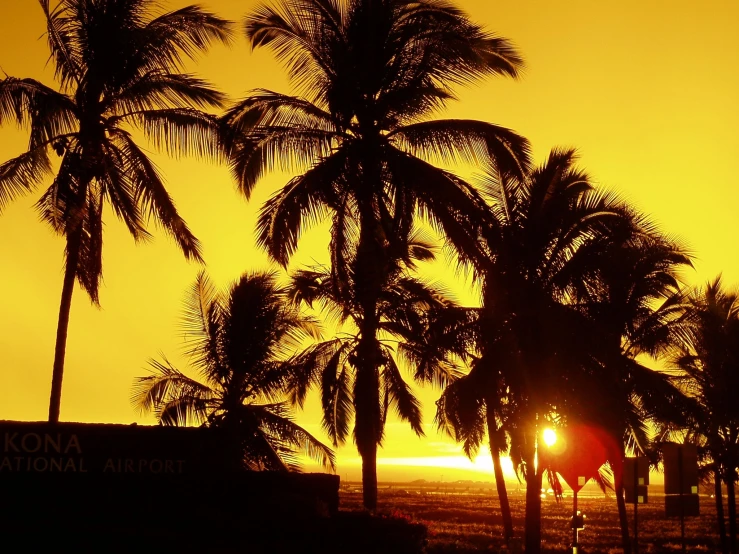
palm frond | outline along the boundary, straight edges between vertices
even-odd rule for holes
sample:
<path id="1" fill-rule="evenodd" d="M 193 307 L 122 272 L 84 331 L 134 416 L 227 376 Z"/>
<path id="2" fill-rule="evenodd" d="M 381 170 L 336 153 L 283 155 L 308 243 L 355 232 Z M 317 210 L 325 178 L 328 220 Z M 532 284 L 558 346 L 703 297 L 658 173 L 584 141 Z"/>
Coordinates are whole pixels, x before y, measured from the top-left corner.
<path id="1" fill-rule="evenodd" d="M 78 126 L 75 105 L 70 97 L 54 90 L 33 79 L 21 79 L 9 77 L 0 80 L 0 126 L 13 118 L 21 127 L 30 124 L 31 129 L 30 148 L 33 149 L 41 145 L 64 140 L 64 136 L 75 132 Z"/>
<path id="2" fill-rule="evenodd" d="M 287 10 L 276 6 L 261 5 L 246 18 L 245 27 L 246 34 L 253 48 L 262 47 L 270 47 L 275 53 L 277 58 L 284 63 L 292 80 L 297 84 L 298 88 L 321 90 L 325 88 L 325 76 L 335 74 L 333 53 L 336 53 L 337 45 L 342 42 L 340 22 L 341 18 L 336 9 L 339 6 L 308 0 L 298 0 L 290 3 Z M 324 9 L 317 9 L 321 4 Z"/>
<path id="3" fill-rule="evenodd" d="M 126 132 L 118 130 L 112 136 L 112 140 L 121 154 L 124 161 L 124 165 L 135 187 L 137 201 L 141 202 L 143 209 L 155 218 L 156 223 L 160 224 L 175 240 L 187 258 L 202 261 L 199 243 L 177 211 L 175 206 L 164 185 L 157 169 L 153 163 L 135 143 L 130 135 Z"/>
<path id="4" fill-rule="evenodd" d="M 486 391 L 474 383 L 474 378 L 462 377 L 447 386 L 436 404 L 437 408 L 435 418 L 435 423 L 438 429 L 445 432 L 457 441 L 463 443 L 463 448 L 466 455 L 472 459 L 485 439 L 486 421 L 486 408 L 483 397 Z"/>
<path id="5" fill-rule="evenodd" d="M 421 437 L 425 435 L 422 424 L 421 404 L 412 392 L 408 384 L 404 381 L 394 359 L 386 349 L 384 357 L 384 369 L 382 370 L 381 377 L 383 385 L 388 392 L 389 404 L 394 407 L 397 415 L 403 420 L 407 421 L 417 436 Z"/>
<path id="6" fill-rule="evenodd" d="M 320 384 L 322 375 L 327 366 L 334 365 L 334 373 L 340 364 L 339 360 L 346 355 L 347 342 L 337 338 L 311 346 L 284 362 L 285 367 L 284 372 L 288 376 L 286 388 L 289 392 L 290 403 L 302 408 L 304 404 L 308 391 L 312 387 Z"/>
<path id="7" fill-rule="evenodd" d="M 270 441 L 274 441 L 278 444 L 285 445 L 294 449 L 300 449 L 308 456 L 330 470 L 335 470 L 335 456 L 332 450 L 324 445 L 304 429 L 292 421 L 289 417 L 287 407 L 281 403 L 266 405 L 250 406 L 249 410 L 254 414 L 259 423 L 260 429 L 264 431 Z"/>
<path id="8" fill-rule="evenodd" d="M 235 134 L 231 131 L 227 131 L 223 139 L 229 154 L 232 172 L 244 196 L 248 199 L 256 183 L 265 171 L 279 170 L 294 173 L 311 169 L 323 164 L 328 156 L 332 159 L 341 157 L 336 152 L 332 154 L 334 143 L 335 133 L 308 127 L 279 127 L 273 126 L 253 130 L 246 134 Z"/>
<path id="9" fill-rule="evenodd" d="M 315 268 L 307 270 L 298 270 L 292 274 L 290 283 L 287 288 L 288 297 L 295 304 L 305 303 L 309 307 L 318 309 L 328 322 L 337 322 L 343 325 L 352 317 L 352 307 L 347 296 L 342 295 L 345 289 L 336 288 L 332 270 L 317 265 Z"/>
<path id="10" fill-rule="evenodd" d="M 32 190 L 46 178 L 52 172 L 52 165 L 47 153 L 48 145 L 41 145 L 0 165 L 0 213 L 11 202 L 19 196 Z"/>
<path id="11" fill-rule="evenodd" d="M 75 205 L 81 188 L 81 184 L 77 174 L 80 160 L 75 141 L 71 141 L 70 147 L 66 150 L 59 169 L 52 183 L 42 195 L 36 204 L 41 220 L 49 224 L 55 233 L 63 234 L 75 228 L 79 222 L 81 211 Z"/>
<path id="12" fill-rule="evenodd" d="M 82 287 L 88 294 L 94 305 L 99 306 L 99 285 L 102 278 L 102 233 L 103 229 L 102 216 L 103 201 L 99 183 L 89 187 L 82 210 L 82 222 L 81 237 L 79 245 L 78 260 L 76 268 L 76 277 Z M 66 255 L 68 261 L 70 258 L 69 243 L 68 241 Z"/>
<path id="13" fill-rule="evenodd" d="M 136 199 L 136 188 L 135 183 L 127 172 L 125 160 L 121 153 L 114 144 L 106 142 L 102 147 L 105 154 L 100 164 L 100 170 L 97 180 L 101 188 L 102 198 L 107 199 L 117 217 L 123 221 L 134 240 L 139 241 L 150 239 L 150 235 L 146 229 L 144 219 Z"/>
<path id="14" fill-rule="evenodd" d="M 183 311 L 180 324 L 181 331 L 185 345 L 185 353 L 191 360 L 194 366 L 200 370 L 209 380 L 221 383 L 225 378 L 219 345 L 222 327 L 223 309 L 214 286 L 204 270 L 199 272 L 183 302 Z"/>
<path id="15" fill-rule="evenodd" d="M 123 90 L 108 100 L 109 110 L 114 116 L 119 117 L 133 113 L 148 112 L 162 109 L 177 108 L 181 109 L 196 107 L 201 109 L 222 107 L 225 100 L 225 95 L 211 86 L 205 81 L 189 74 L 174 74 L 159 70 L 155 70 L 145 74 Z"/>
<path id="16" fill-rule="evenodd" d="M 285 267 L 296 249 L 303 227 L 312 222 L 317 223 L 325 217 L 327 205 L 331 205 L 333 193 L 332 188 L 336 182 L 344 177 L 344 161 L 341 153 L 337 152 L 314 167 L 303 175 L 293 178 L 286 186 L 267 201 L 261 209 L 257 226 L 258 244 L 266 248 L 272 258 Z"/>
<path id="17" fill-rule="evenodd" d="M 143 50 L 139 53 L 143 60 L 143 66 L 150 70 L 159 69 L 182 68 L 186 59 L 193 59 L 213 44 L 218 42 L 228 45 L 233 41 L 233 32 L 229 21 L 222 19 L 198 6 L 193 5 L 161 15 L 151 20 L 144 28 Z"/>
<path id="18" fill-rule="evenodd" d="M 274 128 L 283 129 L 315 129 L 327 132 L 336 132 L 333 116 L 309 101 L 299 97 L 287 95 L 264 89 L 256 89 L 248 96 L 231 107 L 223 117 L 223 121 L 233 132 L 246 133 Z"/>
<path id="19" fill-rule="evenodd" d="M 163 109 L 145 110 L 122 115 L 115 119 L 123 121 L 129 120 L 141 127 L 145 134 L 153 143 L 156 147 L 175 157 L 179 157 L 183 155 L 193 155 L 200 158 L 217 161 L 221 159 L 222 151 L 220 144 L 219 126 L 215 117 L 191 108 L 169 108 Z"/>
<path id="20" fill-rule="evenodd" d="M 485 204 L 481 197 L 466 183 L 449 172 L 441 170 L 419 159 L 396 151 L 389 161 L 388 166 L 398 186 L 404 187 L 413 194 L 421 211 L 444 235 L 455 248 L 460 257 L 464 261 L 481 260 L 483 255 L 476 239 L 476 232 L 485 226 L 487 219 Z"/>
<path id="21" fill-rule="evenodd" d="M 345 344 L 326 364 L 321 373 L 320 391 L 323 412 L 322 425 L 330 438 L 333 445 L 337 446 L 344 443 L 349 433 L 349 424 L 354 413 L 354 405 L 352 401 L 352 380 L 346 364 L 349 353 L 349 344 Z"/>
<path id="22" fill-rule="evenodd" d="M 412 46 L 415 41 L 427 42 L 424 49 L 431 50 L 432 58 L 426 62 L 428 66 L 426 70 L 430 72 L 441 82 L 466 83 L 485 75 L 506 75 L 516 78 L 523 67 L 523 59 L 510 41 L 485 32 L 482 27 L 471 22 L 464 12 L 445 2 L 428 1 L 419 3 L 403 3 L 397 27 L 400 32 L 405 31 L 409 36 L 408 45 Z M 408 33 L 419 28 L 427 28 L 430 32 L 422 34 Z"/>
<path id="23" fill-rule="evenodd" d="M 488 164 L 484 173 L 478 176 L 475 183 L 476 187 L 489 202 L 491 211 L 495 217 L 494 221 L 505 226 L 513 226 L 517 201 L 520 197 L 520 190 L 523 181 L 512 177 L 493 164 Z"/>
<path id="24" fill-rule="evenodd" d="M 434 120 L 414 124 L 396 129 L 390 135 L 401 149 L 413 155 L 444 163 L 458 164 L 459 162 L 477 166 L 490 164 L 502 173 L 522 180 L 530 167 L 530 146 L 527 140 L 511 130 L 495 125 L 473 120 Z"/>
<path id="25" fill-rule="evenodd" d="M 160 420 L 163 410 L 169 422 L 182 421 L 174 416 L 177 412 L 186 415 L 186 419 L 204 420 L 206 415 L 203 410 L 207 407 L 207 403 L 217 397 L 217 393 L 210 388 L 188 377 L 173 366 L 166 358 L 161 362 L 153 359 L 149 361 L 151 375 L 136 378 L 132 391 L 131 401 L 134 406 L 143 413 L 152 411 L 156 413 Z"/>
<path id="26" fill-rule="evenodd" d="M 350 289 L 351 285 L 350 269 L 352 262 L 355 258 L 360 232 L 358 211 L 355 203 L 350 194 L 344 193 L 338 201 L 338 206 L 334 206 L 334 213 L 331 231 L 331 240 L 329 248 L 331 258 L 330 267 L 330 277 L 331 287 L 336 297 L 347 299 L 351 297 Z M 341 320 L 346 320 L 348 315 L 347 310 L 334 310 L 334 314 Z M 333 304 L 338 308 L 342 303 Z"/>
<path id="27" fill-rule="evenodd" d="M 65 11 L 68 7 L 67 2 L 61 2 L 52 10 L 50 6 L 50 0 L 39 0 L 47 22 L 47 37 L 51 53 L 51 57 L 55 63 L 55 74 L 60 80 L 63 86 L 69 86 L 73 83 L 80 84 L 83 74 L 83 63 L 78 43 L 79 37 L 79 23 Z"/>

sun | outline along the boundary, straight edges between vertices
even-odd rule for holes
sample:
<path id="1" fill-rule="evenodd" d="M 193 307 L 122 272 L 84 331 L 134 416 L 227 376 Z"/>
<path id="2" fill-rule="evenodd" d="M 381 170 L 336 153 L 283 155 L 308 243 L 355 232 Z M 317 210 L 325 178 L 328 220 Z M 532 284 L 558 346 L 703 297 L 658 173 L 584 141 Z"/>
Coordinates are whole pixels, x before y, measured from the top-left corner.
<path id="1" fill-rule="evenodd" d="M 557 442 L 557 433 L 552 429 L 548 428 L 543 431 L 543 439 L 546 445 L 550 447 Z"/>

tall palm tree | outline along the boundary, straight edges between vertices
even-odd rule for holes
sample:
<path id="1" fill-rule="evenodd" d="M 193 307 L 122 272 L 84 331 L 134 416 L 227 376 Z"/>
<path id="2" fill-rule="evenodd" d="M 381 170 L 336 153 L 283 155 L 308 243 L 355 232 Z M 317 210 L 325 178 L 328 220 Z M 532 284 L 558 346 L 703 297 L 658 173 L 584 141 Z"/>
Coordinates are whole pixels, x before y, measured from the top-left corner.
<path id="1" fill-rule="evenodd" d="M 599 344 L 605 347 L 599 355 L 603 366 L 589 384 L 581 416 L 597 424 L 609 434 L 619 447 L 620 456 L 609 461 L 614 475 L 616 496 L 621 526 L 623 550 L 628 553 L 631 549 L 623 490 L 622 458 L 628 451 L 645 454 L 648 449 L 648 423 L 660 421 L 678 422 L 682 417 L 686 402 L 682 394 L 670 382 L 669 376 L 646 367 L 636 360 L 641 354 L 659 358 L 680 342 L 680 323 L 686 306 L 680 283 L 680 270 L 691 265 L 690 257 L 681 245 L 662 236 L 654 226 L 642 217 L 626 210 L 633 223 L 614 230 L 607 243 L 598 246 L 601 261 L 596 264 L 598 276 L 583 298 L 578 299 L 579 306 L 587 312 L 600 337 Z"/>
<path id="2" fill-rule="evenodd" d="M 146 219 L 152 217 L 173 237 L 188 259 L 201 260 L 200 245 L 179 214 L 155 165 L 133 139 L 132 128 L 143 131 L 156 145 L 174 154 L 187 153 L 216 156 L 218 145 L 212 118 L 200 110 L 223 105 L 223 95 L 195 76 L 180 73 L 184 62 L 206 49 L 214 41 L 229 42 L 229 23 L 194 5 L 155 17 L 153 0 L 62 0 L 53 8 L 48 0 L 39 0 L 47 22 L 47 38 L 60 87 L 58 91 L 32 79 L 5 78 L 0 81 L 0 124 L 14 119 L 19 125 L 30 125 L 29 151 L 0 165 L 0 209 L 16 197 L 39 186 L 52 173 L 53 182 L 36 204 L 42 219 L 66 239 L 65 268 L 57 330 L 49 413 L 51 423 L 59 420 L 66 340 L 74 284 L 77 280 L 96 305 L 102 272 L 102 213 L 107 202 L 137 241 L 147 238 Z M 50 155 L 53 150 L 61 160 L 56 171 Z"/>
<path id="3" fill-rule="evenodd" d="M 307 338 L 319 338 L 316 321 L 301 314 L 287 299 L 285 289 L 277 287 L 274 274 L 246 274 L 224 294 L 218 294 L 204 273 L 200 272 L 186 301 L 182 330 L 187 342 L 187 352 L 193 365 L 201 374 L 203 381 L 194 380 L 166 361 L 151 360 L 152 374 L 136 379 L 132 402 L 143 411 L 153 411 L 162 425 L 202 424 L 224 430 L 229 438 L 230 454 L 236 465 L 258 470 L 294 470 L 300 468 L 296 455 L 301 451 L 334 470 L 334 453 L 291 419 L 289 407 L 280 398 L 292 375 L 299 367 L 301 352 L 295 352 Z"/>
<path id="4" fill-rule="evenodd" d="M 466 323 L 455 334 L 474 344 L 477 358 L 469 375 L 463 378 L 479 384 L 468 388 L 477 396 L 477 404 L 496 417 L 486 419 L 490 440 L 498 445 L 493 451 L 505 448 L 501 431 L 509 437 L 511 459 L 527 483 L 526 520 L 526 552 L 540 552 L 540 492 L 545 465 L 536 463 L 540 429 L 555 415 L 561 417 L 576 406 L 575 377 L 591 373 L 598 368 L 592 353 L 581 345 L 597 342 L 590 320 L 572 302 L 584 293 L 596 277 L 599 247 L 617 226 L 625 224 L 624 210 L 614 197 L 594 192 L 587 175 L 574 166 L 576 156 L 573 150 L 554 150 L 545 163 L 522 179 L 516 179 L 494 167 L 488 172 L 483 189 L 489 198 L 493 218 L 482 234 L 480 244 L 486 255 L 476 267 L 482 284 L 481 306 L 470 324 Z M 465 422 L 449 412 L 447 408 L 463 405 L 449 398 L 440 404 L 439 420 L 458 427 Z M 473 425 L 481 419 L 477 415 L 469 420 Z"/>
<path id="5" fill-rule="evenodd" d="M 360 379 L 360 349 L 364 346 L 361 334 L 364 313 L 353 279 L 358 270 L 356 256 L 350 260 L 349 283 L 346 289 L 337 287 L 328 267 L 297 271 L 290 287 L 293 300 L 319 309 L 337 321 L 342 331 L 334 340 L 319 345 L 304 355 L 302 368 L 294 373 L 289 387 L 293 403 L 302 406 L 309 388 L 316 386 L 320 391 L 323 411 L 323 426 L 336 447 L 346 441 L 353 418 L 354 422 L 353 436 L 357 442 L 367 422 L 360 419 L 359 413 L 371 414 L 371 423 L 377 431 L 376 445 L 381 446 L 387 416 L 392 408 L 401 420 L 407 421 L 417 436 L 423 436 L 421 405 L 402 375 L 400 361 L 404 362 L 417 382 L 427 382 L 443 387 L 456 376 L 455 354 L 460 354 L 446 336 L 434 333 L 428 322 L 452 305 L 443 292 L 411 276 L 416 261 L 430 259 L 434 255 L 430 244 L 415 233 L 407 240 L 394 243 L 406 252 L 403 256 L 396 250 L 388 280 L 380 293 L 377 303 L 378 333 L 374 341 L 374 355 L 379 362 L 376 371 L 377 387 L 372 381 Z M 370 491 L 375 497 L 368 500 L 376 503 L 376 477 L 373 483 L 364 483 L 365 505 Z M 370 398 L 373 405 L 362 405 Z"/>
<path id="6" fill-rule="evenodd" d="M 739 388 L 739 294 L 735 291 L 727 291 L 718 277 L 703 288 L 695 291 L 691 297 L 691 308 L 687 317 L 688 336 L 682 349 L 674 358 L 674 366 L 683 373 L 676 380 L 699 406 L 691 432 L 701 438 L 707 453 L 713 461 L 716 481 L 716 499 L 718 516 L 723 519 L 721 480 L 726 484 L 728 497 L 729 545 L 732 553 L 737 553 L 737 535 L 735 486 L 739 464 L 739 408 L 736 401 L 736 392 Z"/>
<path id="7" fill-rule="evenodd" d="M 472 187 L 448 171 L 439 169 L 429 162 L 474 162 L 493 157 L 503 172 L 519 175 L 527 168 L 528 141 L 507 129 L 487 123 L 465 120 L 427 120 L 453 97 L 451 87 L 491 75 L 517 76 L 523 61 L 508 41 L 491 35 L 450 4 L 440 0 L 293 0 L 258 8 L 246 20 L 246 33 L 254 47 L 270 47 L 285 64 L 297 91 L 295 96 L 260 89 L 230 109 L 224 118 L 225 138 L 239 187 L 247 198 L 263 172 L 279 167 L 299 174 L 265 204 L 259 220 L 259 241 L 276 261 L 286 266 L 306 225 L 331 214 L 331 277 L 339 291 L 352 286 L 361 312 L 357 357 L 356 442 L 363 461 L 364 504 L 372 510 L 376 504 L 376 454 L 381 432 L 375 410 L 381 385 L 378 369 L 383 362 L 375 345 L 379 326 L 379 300 L 393 264 L 388 246 L 391 236 L 405 241 L 419 212 L 429 218 L 459 250 L 463 259 L 478 253 L 473 230 L 485 220 L 482 200 Z M 354 259 L 355 276 L 349 277 L 348 258 Z"/>

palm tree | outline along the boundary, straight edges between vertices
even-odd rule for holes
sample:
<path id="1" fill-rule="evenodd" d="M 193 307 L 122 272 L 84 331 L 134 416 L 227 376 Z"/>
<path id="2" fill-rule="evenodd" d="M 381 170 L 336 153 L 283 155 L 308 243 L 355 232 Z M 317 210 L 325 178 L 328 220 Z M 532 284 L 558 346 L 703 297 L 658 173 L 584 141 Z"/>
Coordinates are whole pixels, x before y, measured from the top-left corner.
<path id="1" fill-rule="evenodd" d="M 374 355 L 379 362 L 375 378 L 379 386 L 369 380 L 360 378 L 362 368 L 359 364 L 360 349 L 364 346 L 361 334 L 364 312 L 353 281 L 358 269 L 356 256 L 349 261 L 349 280 L 346 289 L 337 287 L 329 269 L 320 267 L 310 270 L 299 270 L 293 277 L 290 294 L 294 301 L 318 308 L 337 322 L 342 330 L 335 339 L 316 346 L 302 357 L 302 368 L 294 372 L 289 387 L 293 404 L 302 406 L 309 388 L 316 386 L 320 390 L 323 413 L 323 426 L 335 446 L 345 443 L 353 417 L 355 442 L 368 421 L 359 418 L 359 413 L 372 414 L 370 423 L 377 431 L 376 445 L 381 446 L 386 420 L 392 408 L 401 420 L 407 421 L 418 436 L 423 436 L 421 405 L 404 379 L 398 361 L 405 362 L 417 382 L 427 382 L 443 387 L 456 376 L 455 354 L 460 354 L 446 335 L 435 333 L 429 322 L 453 305 L 443 292 L 411 276 L 416 261 L 431 259 L 434 255 L 430 244 L 416 232 L 406 242 L 398 241 L 392 257 L 395 261 L 388 272 L 388 279 L 377 300 L 378 333 L 373 345 Z M 368 500 L 376 502 L 376 476 L 373 483 L 364 482 L 365 505 L 370 490 L 375 497 Z M 362 403 L 372 401 L 369 406 Z"/>
<path id="2" fill-rule="evenodd" d="M 670 382 L 669 376 L 644 366 L 637 359 L 641 354 L 659 358 L 680 342 L 680 323 L 686 306 L 680 285 L 679 271 L 692 264 L 683 247 L 661 235 L 651 223 L 627 209 L 632 224 L 615 229 L 608 242 L 597 246 L 601 261 L 597 263 L 598 279 L 592 281 L 593 286 L 579 302 L 598 331 L 600 345 L 605 347 L 600 355 L 602 368 L 588 386 L 588 393 L 582 395 L 585 413 L 580 415 L 606 430 L 619 447 L 620 456 L 610 461 L 615 480 L 615 490 L 621 526 L 623 550 L 627 553 L 631 549 L 623 490 L 622 458 L 628 451 L 646 453 L 648 449 L 648 422 L 680 422 L 686 403 L 684 397 Z"/>
<path id="3" fill-rule="evenodd" d="M 331 214 L 331 278 L 343 299 L 351 285 L 361 313 L 356 365 L 357 391 L 363 391 L 356 401 L 356 442 L 363 461 L 364 504 L 372 510 L 376 505 L 376 451 L 382 433 L 375 409 L 381 385 L 378 370 L 383 362 L 376 347 L 379 324 L 379 300 L 394 262 L 387 249 L 391 236 L 406 241 L 419 212 L 429 218 L 459 250 L 463 259 L 478 253 L 473 229 L 484 224 L 484 203 L 474 189 L 453 174 L 432 165 L 431 161 L 472 162 L 493 157 L 503 172 L 519 175 L 527 168 L 528 141 L 507 129 L 487 123 L 465 120 L 426 120 L 453 98 L 452 87 L 490 75 L 517 76 L 523 62 L 508 40 L 492 36 L 448 3 L 434 0 L 296 0 L 256 9 L 246 20 L 247 35 L 254 47 L 270 47 L 285 64 L 298 93 L 294 96 L 259 89 L 229 110 L 224 118 L 225 140 L 240 189 L 247 198 L 263 172 L 279 167 L 299 174 L 264 205 L 259 222 L 259 241 L 280 264 L 287 265 L 305 226 Z M 348 259 L 354 259 L 355 275 L 349 278 Z"/>
<path id="4" fill-rule="evenodd" d="M 512 517 L 500 456 L 507 453 L 509 445 L 505 429 L 508 413 L 512 407 L 508 402 L 503 384 L 504 377 L 501 371 L 487 371 L 478 366 L 479 360 L 474 358 L 470 373 L 454 381 L 446 387 L 437 403 L 436 423 L 438 428 L 445 431 L 458 442 L 462 442 L 465 454 L 471 459 L 475 456 L 487 433 L 488 440 L 503 523 L 504 538 L 507 544 L 514 536 Z M 461 337 L 460 329 L 453 326 L 447 333 L 452 336 Z M 463 320 L 468 319 L 471 314 L 460 314 Z"/>
<path id="5" fill-rule="evenodd" d="M 16 197 L 39 186 L 53 172 L 53 182 L 36 204 L 42 219 L 66 239 L 65 270 L 58 321 L 49 413 L 49 422 L 59 421 L 66 340 L 74 284 L 77 280 L 96 305 L 102 272 L 102 211 L 107 201 L 136 240 L 147 239 L 146 218 L 153 217 L 175 240 L 188 259 L 201 260 L 200 245 L 175 208 L 155 165 L 136 143 L 130 129 L 137 128 L 168 152 L 216 156 L 218 145 L 213 120 L 200 109 L 222 106 L 224 96 L 193 75 L 179 73 L 184 63 L 216 41 L 229 42 L 229 23 L 194 5 L 154 17 L 152 0 L 62 0 L 52 9 L 49 0 L 39 0 L 47 21 L 47 37 L 60 88 L 59 92 L 35 80 L 10 77 L 0 80 L 0 124 L 14 119 L 19 125 L 30 125 L 29 151 L 0 165 L 0 209 Z M 56 172 L 50 154 L 53 150 L 62 159 Z"/>
<path id="6" fill-rule="evenodd" d="M 546 163 L 520 180 L 492 167 L 482 188 L 491 200 L 492 221 L 482 232 L 481 249 L 487 254 L 476 267 L 482 286 L 481 306 L 471 320 L 458 328 L 456 334 L 475 345 L 475 362 L 469 375 L 463 378 L 477 383 L 466 388 L 477 398 L 474 405 L 485 409 L 487 426 L 494 452 L 505 449 L 504 432 L 510 440 L 510 457 L 527 483 L 526 520 L 526 552 L 540 552 L 540 492 L 545 465 L 536 463 L 540 429 L 554 417 L 563 417 L 578 406 L 574 384 L 597 369 L 597 361 L 583 344 L 598 343 L 590 321 L 573 301 L 583 295 L 596 277 L 599 250 L 613 229 L 625 221 L 624 210 L 614 197 L 594 192 L 586 174 L 574 167 L 575 153 L 571 150 L 553 150 Z M 473 431 L 481 428 L 482 415 L 470 408 L 471 398 L 455 400 L 449 397 L 441 403 L 437 417 L 442 423 L 450 422 L 456 433 L 478 440 Z M 471 417 L 449 411 L 450 406 L 471 412 Z M 464 430 L 465 420 L 473 426 Z"/>
<path id="7" fill-rule="evenodd" d="M 674 358 L 674 365 L 682 374 L 675 380 L 699 406 L 690 432 L 702 439 L 706 452 L 712 458 L 716 485 L 716 503 L 722 532 L 723 511 L 721 481 L 727 485 L 730 547 L 732 554 L 737 552 L 737 537 L 735 486 L 739 464 L 739 408 L 736 401 L 736 392 L 739 388 L 739 295 L 734 291 L 726 291 L 719 276 L 703 289 L 696 290 L 690 298 L 691 307 L 686 318 L 688 335 L 681 351 Z"/>
<path id="8" fill-rule="evenodd" d="M 304 316 L 287 301 L 285 289 L 277 287 L 274 274 L 246 274 L 224 294 L 218 294 L 205 274 L 200 272 L 186 301 L 182 328 L 187 344 L 187 355 L 204 380 L 198 381 L 184 374 L 167 361 L 151 361 L 152 375 L 137 378 L 131 400 L 141 411 L 153 411 L 162 425 L 183 425 L 200 424 L 224 430 L 229 438 L 230 452 L 236 465 L 255 470 L 297 470 L 299 466 L 296 454 L 301 450 L 330 469 L 334 470 L 334 453 L 291 419 L 289 407 L 279 399 L 293 372 L 299 368 L 300 352 L 294 353 L 304 340 L 319 337 L 316 320 Z"/>

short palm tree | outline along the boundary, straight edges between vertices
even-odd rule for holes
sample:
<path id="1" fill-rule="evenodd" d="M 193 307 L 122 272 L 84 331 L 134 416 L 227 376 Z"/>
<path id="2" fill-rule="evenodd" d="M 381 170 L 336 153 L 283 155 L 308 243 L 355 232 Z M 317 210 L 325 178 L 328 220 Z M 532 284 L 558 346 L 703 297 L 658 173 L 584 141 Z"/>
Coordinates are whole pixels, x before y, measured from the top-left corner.
<path id="1" fill-rule="evenodd" d="M 462 443 L 465 454 L 472 460 L 486 438 L 489 445 L 502 518 L 504 537 L 507 543 L 514 537 L 514 531 L 511 510 L 500 456 L 508 452 L 509 445 L 505 427 L 511 407 L 504 386 L 504 374 L 500 371 L 483 370 L 478 367 L 479 360 L 472 356 L 471 371 L 465 376 L 455 380 L 446 387 L 437 403 L 436 423 L 439 429 L 446 431 L 452 438 Z M 459 327 L 454 325 L 448 330 L 451 335 L 461 336 Z M 477 317 L 474 313 L 463 314 L 457 311 L 462 320 Z"/>
<path id="2" fill-rule="evenodd" d="M 302 354 L 296 351 L 307 338 L 318 338 L 316 321 L 303 315 L 289 302 L 284 289 L 277 287 L 274 274 L 246 274 L 224 294 L 217 293 L 205 274 L 200 273 L 186 301 L 182 328 L 187 344 L 187 352 L 193 365 L 201 374 L 202 382 L 187 376 L 167 361 L 150 361 L 153 374 L 136 379 L 132 402 L 143 411 L 153 411 L 162 425 L 183 425 L 200 424 L 224 430 L 227 434 L 236 465 L 256 470 L 294 470 L 300 468 L 296 454 L 302 451 L 329 468 L 334 469 L 334 453 L 291 419 L 289 407 L 279 399 L 298 366 Z"/>
<path id="3" fill-rule="evenodd" d="M 408 424 L 418 436 L 423 436 L 421 405 L 402 375 L 400 362 L 404 362 L 417 382 L 446 386 L 456 375 L 455 352 L 448 337 L 435 333 L 429 322 L 453 305 L 443 292 L 409 274 L 419 259 L 427 260 L 433 257 L 431 246 L 414 233 L 407 243 L 400 241 L 398 245 L 406 254 L 397 253 L 388 281 L 379 296 L 377 305 L 378 333 L 373 343 L 374 355 L 379 362 L 372 380 L 363 378 L 359 361 L 360 349 L 364 346 L 361 335 L 363 313 L 360 299 L 351 280 L 357 271 L 356 259 L 349 260 L 349 286 L 345 289 L 337 287 L 328 268 L 298 271 L 293 277 L 290 293 L 294 301 L 317 308 L 334 319 L 342 330 L 336 338 L 321 344 L 304 355 L 302 368 L 294 373 L 289 387 L 293 403 L 302 406 L 309 388 L 315 387 L 320 390 L 323 412 L 323 426 L 336 447 L 346 441 L 353 418 L 355 442 L 365 432 L 368 425 L 377 431 L 375 446 L 381 446 L 387 417 L 391 409 Z M 374 466 L 370 466 L 374 472 L 370 477 L 375 482 L 363 482 L 365 496 L 377 486 Z"/>
<path id="4" fill-rule="evenodd" d="M 229 41 L 229 23 L 194 5 L 155 17 L 153 0 L 62 0 L 52 9 L 49 0 L 39 0 L 47 21 L 47 37 L 60 88 L 59 92 L 33 79 L 7 78 L 0 80 L 0 124 L 14 119 L 19 125 L 30 125 L 29 151 L 0 165 L 0 209 L 16 197 L 39 186 L 52 173 L 54 181 L 36 204 L 42 219 L 66 239 L 65 269 L 56 339 L 49 413 L 51 423 L 59 420 L 67 332 L 74 284 L 77 280 L 96 305 L 102 272 L 102 208 L 107 202 L 137 241 L 149 237 L 145 225 L 147 218 L 154 218 L 175 240 L 188 259 L 201 260 L 200 245 L 179 214 L 155 165 L 137 144 L 130 130 L 139 129 L 159 146 L 175 154 L 190 152 L 216 156 L 218 145 L 212 119 L 200 109 L 221 106 L 225 98 L 201 79 L 180 72 L 184 61 L 205 50 L 212 41 Z M 61 160 L 56 170 L 51 155 L 54 151 Z"/>
<path id="5" fill-rule="evenodd" d="M 701 289 L 696 290 L 691 297 L 691 307 L 686 318 L 688 334 L 682 349 L 674 358 L 674 366 L 682 373 L 676 380 L 689 396 L 697 401 L 698 407 L 690 433 L 700 438 L 713 463 L 716 485 L 716 500 L 719 517 L 723 519 L 722 495 L 720 481 L 726 483 L 728 496 L 729 536 L 731 552 L 737 552 L 737 536 L 735 486 L 739 464 L 739 407 L 735 394 L 739 387 L 739 294 L 735 291 L 727 291 L 718 277 Z"/>
<path id="6" fill-rule="evenodd" d="M 331 276 L 343 299 L 350 285 L 361 313 L 356 362 L 357 382 L 369 397 L 357 400 L 356 442 L 363 461 L 364 504 L 372 510 L 376 504 L 376 448 L 382 434 L 374 408 L 380 386 L 378 368 L 384 363 L 376 347 L 381 296 L 394 262 L 388 251 L 390 238 L 408 239 L 416 216 L 425 214 L 467 258 L 478 253 L 473 230 L 484 222 L 484 203 L 473 188 L 453 174 L 435 167 L 431 162 L 473 162 L 493 158 L 504 172 L 519 175 L 528 167 L 528 142 L 508 129 L 487 123 L 467 120 L 427 120 L 453 97 L 452 86 L 499 74 L 517 76 L 523 61 L 508 41 L 491 35 L 450 4 L 434 0 L 292 0 L 258 8 L 246 20 L 246 30 L 253 47 L 270 47 L 285 64 L 297 91 L 295 96 L 260 89 L 234 106 L 224 116 L 225 140 L 239 187 L 247 198 L 264 171 L 280 168 L 299 174 L 265 204 L 259 222 L 259 241 L 276 261 L 286 266 L 306 225 L 331 215 Z M 354 259 L 355 276 L 349 277 L 348 258 Z"/>

